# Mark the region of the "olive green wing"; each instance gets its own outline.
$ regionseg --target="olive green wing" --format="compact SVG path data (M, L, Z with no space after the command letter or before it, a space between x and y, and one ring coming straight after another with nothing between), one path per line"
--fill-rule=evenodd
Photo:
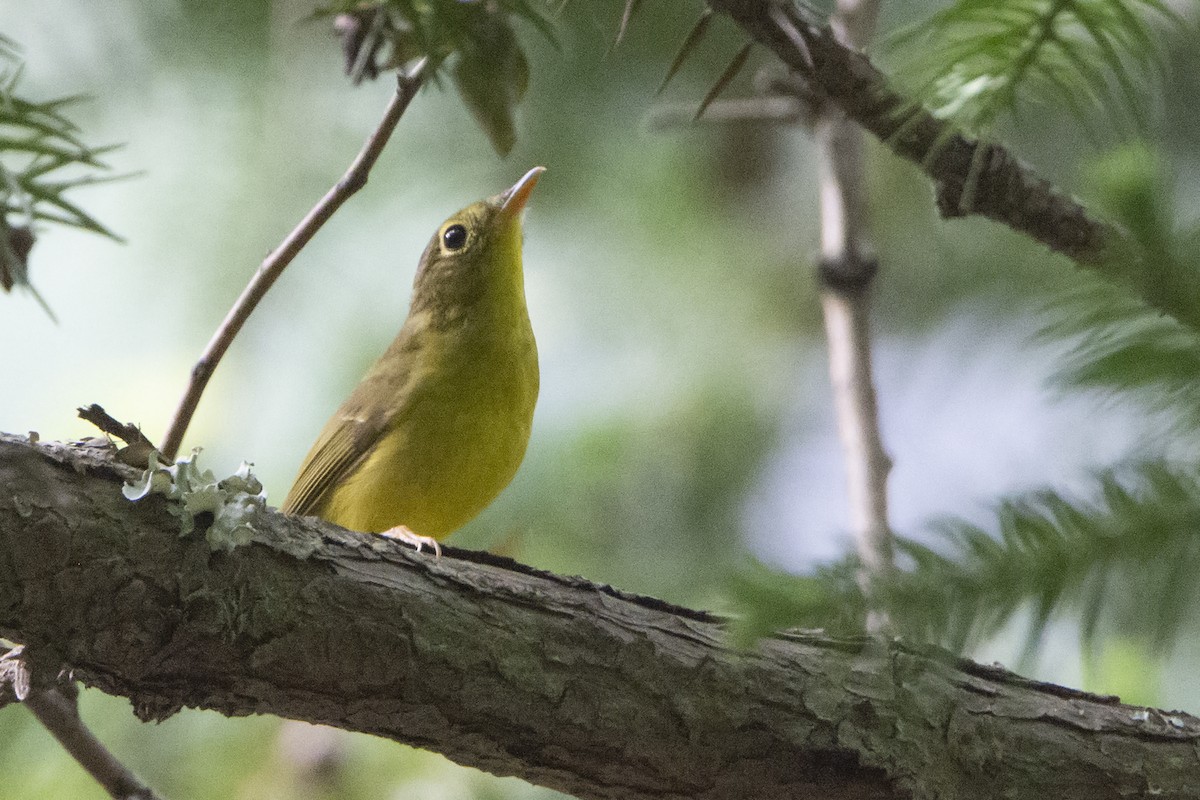
M284 513L304 515L317 514L325 503L332 489L344 481L360 466L385 433L404 412L409 381L413 371L396 342L376 364L327 423L303 463L298 476L281 508Z

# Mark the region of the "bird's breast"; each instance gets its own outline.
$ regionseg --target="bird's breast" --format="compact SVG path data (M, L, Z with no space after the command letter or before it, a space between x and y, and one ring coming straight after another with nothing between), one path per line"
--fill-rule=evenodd
M422 535L442 537L462 526L486 507L510 482L523 459L530 435L539 382L536 346L527 319L523 325L508 328L504 336L479 336L468 330L431 331L412 381L404 408L351 480L351 495L370 494L374 500L359 505L373 510L371 519L358 519L359 530L382 531L401 524Z

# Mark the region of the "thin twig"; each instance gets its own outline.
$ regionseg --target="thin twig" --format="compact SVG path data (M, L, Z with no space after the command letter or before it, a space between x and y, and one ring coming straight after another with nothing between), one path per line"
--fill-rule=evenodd
M84 724L78 713L77 702L56 688L35 689L24 699L24 704L75 760L116 800L159 800L158 796L112 755Z
M847 119L843 111L830 103L824 103L816 128L821 164L821 297L828 343L831 379L837 423L845 457L852 532L862 566L857 580L868 600L867 628L878 633L889 627L886 615L873 603L875 579L892 569L892 542L887 510L887 478L891 464L883 446L872 374L869 322L869 291L877 266L869 248L863 175L863 139L861 130ZM877 0L839 0L831 23L840 41L858 50L865 46L872 34L878 10Z
M345 174L324 196L285 239L262 263L215 333L192 371L187 388L162 441L162 455L168 462L174 459L203 392L217 365L251 313L285 268L345 201L365 185L370 172L403 114L423 83L425 64L423 59L408 73L401 72L396 90L381 121Z
M694 102L656 105L647 115L645 123L649 129L658 130L693 126L697 123L726 123L749 122L765 124L807 124L806 108L792 95L768 95L764 96L718 100L711 103L698 121L695 116L696 106Z
M875 577L890 571L893 565L891 533L887 507L887 477L892 464L883 446L873 379L869 327L869 295L865 292L846 293L834 288L825 288L821 297L829 354L830 370L836 418L845 461L852 532L861 565L858 581L870 603L875 594L873 587ZM875 608L870 608L867 628L878 633L886 627L886 617Z

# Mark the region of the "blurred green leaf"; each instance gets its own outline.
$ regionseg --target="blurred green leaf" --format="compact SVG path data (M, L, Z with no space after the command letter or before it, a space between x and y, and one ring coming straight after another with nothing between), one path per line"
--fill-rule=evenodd
M514 109L527 92L529 77L529 65L512 31L502 19L495 18L487 20L487 31L474 38L470 47L463 50L453 68L453 75L456 87L465 104L500 156L508 155L516 140Z
M1073 343L1058 364L1054 379L1058 385L1075 389L1096 390L1110 395L1129 394L1140 406L1172 412L1184 423L1196 430L1200 425L1200 333L1150 308L1114 287L1097 282L1088 283L1060 296L1047 310L1056 318L1044 326L1037 336L1044 340L1065 340Z
M774 632L789 628L821 629L833 633L860 633L866 610L854 584L854 562L845 561L822 567L812 576L797 576L774 570L757 561L749 561L728 577L725 589L727 598L735 612L728 627L733 645L744 648Z
M80 98L69 97L43 102L30 101L16 94L21 65L16 46L11 40L0 37L0 289L7 291L18 285L30 292L53 320L54 316L44 299L34 289L29 278L29 260L36 238L36 222L46 222L90 231L116 239L115 235L65 196L70 190L111 179L116 176L97 176L94 171L108 169L99 157L113 148L88 148L77 135L78 127L61 111Z
M695 386L672 403L643 415L596 422L580 428L524 467L531 493L511 500L537 507L537 514L522 515L536 521L537 531L516 531L505 549L521 560L554 569L577 571L588 577L684 604L705 606L718 598L727 573L736 565L742 547L738 534L742 505L775 433L775 419L736 382L729 385Z
M1112 215L1133 234L1140 245L1152 252L1161 254L1169 251L1173 224L1173 210L1170 203L1171 187L1162 159L1144 143L1136 142L1115 149L1091 161L1084 169L1084 178L1088 193L1103 210Z

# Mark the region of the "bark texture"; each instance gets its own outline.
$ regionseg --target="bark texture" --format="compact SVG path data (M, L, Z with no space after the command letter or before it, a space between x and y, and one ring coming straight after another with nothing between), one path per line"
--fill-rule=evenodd
M84 684L128 697L142 719L161 718L186 705L237 715L265 713L361 731L445 753L458 762L591 798L1055 798L1200 797L1200 720L1038 683L929 649L883 641L782 634L745 653L727 647L718 621L707 615L487 556L449 549L440 562L378 537L353 534L319 522L263 513L253 543L230 552L211 552L200 530L184 538L161 496L130 504L117 489L123 471L105 450L30 443L0 435L0 635L26 644L36 671L66 666Z

